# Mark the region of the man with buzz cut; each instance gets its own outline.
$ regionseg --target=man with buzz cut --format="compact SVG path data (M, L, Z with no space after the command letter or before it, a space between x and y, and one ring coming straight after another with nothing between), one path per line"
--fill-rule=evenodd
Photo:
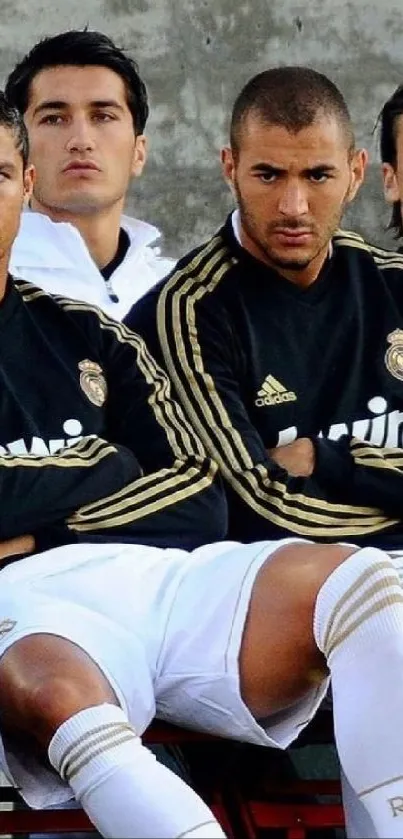
M229 507L229 536L244 541L295 535L325 542L335 538L402 548L403 427L403 257L367 244L358 234L339 230L344 209L354 198L363 180L367 159L366 150L356 148L351 120L343 95L327 77L307 67L284 67L269 69L250 79L237 97L232 111L230 141L221 154L224 174L238 206L211 240L182 258L171 275L145 297L126 318L127 324L140 332L169 371L177 396L225 478ZM351 790L347 800L347 834L352 837L379 836L366 808ZM388 154L399 136L403 98L400 94L387 111L396 121L388 127ZM394 166L393 199L396 203L397 159L394 153L383 160Z
M131 181L140 176L146 161L147 143L144 133L149 111L147 92L136 63L105 34L87 29L66 31L39 41L11 72L6 83L6 94L10 102L23 114L30 140L30 162L35 166L36 174L29 212L23 213L20 230L11 253L11 269L17 276L35 283L49 292L65 295L97 305L110 315L120 320L137 300L174 266L174 261L160 256L158 244L159 231L149 223L122 215Z
M296 535L320 541L339 539L401 547L403 532L403 257L367 244L360 235L338 229L342 216L364 179L367 151L356 147L350 115L340 91L326 76L306 67L285 66L264 71L247 82L234 103L229 144L222 151L223 172L238 204L221 229L206 243L182 258L170 276L144 297L126 318L126 323L146 337L152 351L164 362L187 416L218 464L226 483L230 510L229 535L242 541Z

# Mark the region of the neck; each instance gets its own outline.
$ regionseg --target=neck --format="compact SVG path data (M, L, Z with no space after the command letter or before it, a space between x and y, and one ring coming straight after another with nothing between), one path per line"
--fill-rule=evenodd
M113 206L104 211L97 210L92 213L80 214L57 208L45 206L33 198L31 202L32 210L46 215L54 222L69 222L78 230L84 240L90 254L98 268L102 269L112 260L116 253L118 246L121 219L123 208L123 202Z

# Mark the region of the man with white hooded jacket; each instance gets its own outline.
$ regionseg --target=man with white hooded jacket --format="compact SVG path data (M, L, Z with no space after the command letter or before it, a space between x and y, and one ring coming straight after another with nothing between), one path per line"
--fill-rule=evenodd
M20 229L12 251L10 269L13 274L38 285L50 293L66 295L100 307L112 317L121 320L133 304L162 277L172 269L175 261L161 256L154 243L161 234L155 227L143 221L123 216L123 210L131 179L141 175L146 159L146 139L143 132L149 111L146 88L139 75L137 65L104 34L89 30L77 31L71 30L42 40L15 66L6 83L6 97L24 116L30 140L30 160L36 168L36 181L30 208L23 214Z

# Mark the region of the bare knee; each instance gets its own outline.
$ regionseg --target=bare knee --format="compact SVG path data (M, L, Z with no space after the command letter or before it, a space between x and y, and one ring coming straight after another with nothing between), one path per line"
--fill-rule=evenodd
M46 747L57 728L67 719L84 708L104 703L118 704L116 696L110 684L93 660L80 648L69 641L53 635L38 634L23 638L10 647L0 660L0 715L4 726L10 733L25 732L33 736L39 745Z
M331 545L324 545L305 543L290 543L278 549L262 567L258 575L252 595L252 603L255 607L253 610L272 623L281 617L282 629L286 636L292 636L292 626L303 642L305 637L309 646L313 647L313 634L312 630L313 614L318 594L329 575L356 551L354 547L335 544Z
M337 544L318 544L292 543L279 549L266 566L267 572L272 579L272 583L278 585L286 597L294 601L293 605L298 609L298 603L303 607L310 604L314 606L319 591L331 573L357 551L356 547Z
M275 619L281 616L287 623L286 635L293 636L292 628L299 635L302 643L306 640L307 648L313 649L315 645L313 635L313 616L318 594L324 583L334 570L354 554L357 548L336 544L328 545L293 543L280 548L261 569L254 592L261 607L265 602L271 606L269 612Z

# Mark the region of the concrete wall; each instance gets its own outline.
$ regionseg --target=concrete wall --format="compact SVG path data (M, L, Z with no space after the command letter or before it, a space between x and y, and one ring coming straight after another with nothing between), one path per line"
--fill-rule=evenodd
M390 235L385 232L389 215L383 203L376 142L371 133L380 107L398 83L403 81L403 0L389 0L386 4L369 0L171 0L27 0L0 0L0 84L17 59L40 37L68 28L95 27L109 34L138 60L141 72L149 90L152 112L148 127L150 154L146 172L132 187L127 210L162 227L165 250L176 256L213 233L232 204L219 170L219 149L227 138L228 116L235 95L252 75L274 64L303 63L327 74L339 85L349 104L356 125L358 142L368 147L372 160L365 184L344 222L380 245L394 246Z

